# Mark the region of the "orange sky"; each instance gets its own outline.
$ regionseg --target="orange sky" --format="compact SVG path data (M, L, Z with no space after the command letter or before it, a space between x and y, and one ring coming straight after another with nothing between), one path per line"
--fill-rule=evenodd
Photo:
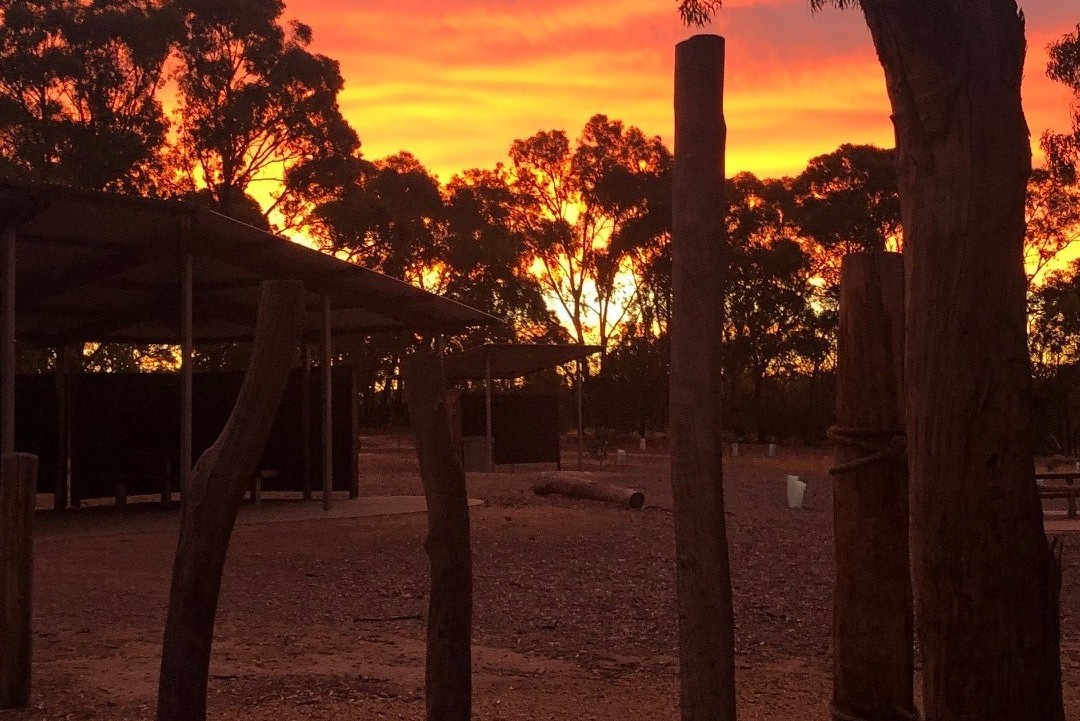
M315 31L314 49L339 60L347 85L341 101L346 115L361 135L365 156L374 159L407 148L444 180L466 167L489 166L504 158L511 141L544 129L564 129L575 135L590 115L600 111L661 136L671 145L673 45L691 33L678 22L674 0L288 0L288 15L309 23ZM728 38L726 110L729 128L728 171L750 170L765 177L798 172L811 156L832 150L842 142L893 143L882 74L860 12L831 10L811 15L806 0L727 0L712 30ZM1024 92L1029 124L1036 139L1047 126L1062 130L1067 126L1067 92L1044 78L1046 45L1080 23L1080 9L1069 0L1030 0L1021 4L1028 20L1029 55Z

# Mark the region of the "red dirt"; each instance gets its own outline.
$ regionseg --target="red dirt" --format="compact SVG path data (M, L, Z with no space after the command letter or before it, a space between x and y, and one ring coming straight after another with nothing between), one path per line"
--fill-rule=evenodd
M475 585L474 690L476 719L676 719L677 709L672 525L667 456L632 451L626 466L605 465L605 476L647 489L647 509L633 512L590 502L532 495L535 470L469 475L470 495L488 502L472 512ZM426 518L413 515L240 526L234 534L219 610L208 706L213 719L422 719L423 638L427 565L422 548ZM175 537L153 522L160 511L131 509L114 531L89 533L107 511L93 510L56 517L39 513L35 544L35 682L31 709L5 714L4 719L152 719L160 645ZM736 608L740 717L746 719L826 718L831 687L829 676L832 572L831 502L824 453L781 450L776 460L749 454L727 463L726 489ZM1062 622L1064 679L1069 716L1080 715L1080 538L1065 538ZM377 438L362 456L363 494L419 494L420 488L411 449ZM809 482L806 511L787 510L783 477L796 472Z

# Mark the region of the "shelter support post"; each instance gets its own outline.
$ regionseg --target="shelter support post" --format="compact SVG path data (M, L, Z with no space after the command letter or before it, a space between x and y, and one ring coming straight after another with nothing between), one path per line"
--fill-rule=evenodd
M494 452L492 406L492 377L491 360L490 355L486 358L485 365L485 423L487 462L487 471L491 473L494 469Z
M54 502L54 510L61 511L68 508L70 499L69 459L70 439L70 400L69 373L73 350L66 346L60 346L55 349L55 381L57 401L57 424L56 431L57 453L55 473Z
M312 442L311 393L311 371L312 357L310 345L305 341L302 345L301 359L302 363L302 385L301 392L303 451L303 468L302 475L304 500L310 500L312 496L312 451L311 446Z
M192 253L185 252L181 258L180 273L180 312L181 364L180 455L179 470L181 495L186 494L190 487L192 477L193 453L193 356L194 349L193 284L194 267Z
M2 343L0 350L0 391L2 398L0 405L0 452L5 454L14 453L15 447L15 380L17 359L15 342L16 326L16 233L14 229L5 229L0 234L0 258L3 264L0 274L0 307Z
M670 413L672 434L671 467L676 548L676 584L679 619L680 703L682 720L734 721L736 717L734 631L731 581L723 496L722 341L726 232L724 182L726 131L723 108L724 38L713 35L697 35L677 45L675 63L675 162L673 174L672 280L674 316L671 331Z
M839 314L836 425L829 433L836 445L833 489L836 573L833 627L833 706L838 713L876 721L914 715L913 601L909 567L909 498L903 438L904 261L899 253L859 253L843 258Z
M21 707L28 703L31 688L33 539L32 532L38 465L38 458L30 454L4 454L0 460L0 709Z
M322 296L322 322L321 347L322 369L322 475L322 507L324 511L330 511L332 507L333 473L333 438L332 393L331 342L331 308L329 296Z
M576 367L577 373L576 393L577 417L577 434L578 446L577 451L578 471L583 471L585 443L583 428L583 413L584 359L578 359Z

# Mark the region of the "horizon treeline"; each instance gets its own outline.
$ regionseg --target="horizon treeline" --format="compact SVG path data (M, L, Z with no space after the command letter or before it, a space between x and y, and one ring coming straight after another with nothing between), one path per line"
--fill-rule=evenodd
M374 161L363 156L360 135L342 115L337 99L345 85L337 62L314 51L311 27L284 20L282 0L10 0L0 3L0 178L188 200L270 231L305 237L342 257L486 311L505 322L453 339L458 348L485 342L593 342L602 348L585 381L591 426L643 431L666 428L672 153L658 137L599 113L577 131L545 130L512 142L502 164L462 171L443 185L407 150ZM733 436L761 439L820 439L832 416L839 264L847 252L902 250L903 236L894 150L847 143L810 161L796 177L764 178L740 172L727 183L728 249L724 369ZM1080 377L1080 265L1061 266L1060 255L1080 235L1080 26L1052 47L1048 76L1070 87L1074 99L1072 131L1042 135L1047 167L1034 170L1029 184L1027 245L1033 368L1045 447L1072 453L1080 443L1076 382ZM366 422L379 423L401 416L395 370L414 339L373 336L347 353L361 369ZM92 369L137 370L163 349L101 348L83 360ZM243 350L199 349L204 368L243 358ZM535 382L564 388L571 379L550 373Z

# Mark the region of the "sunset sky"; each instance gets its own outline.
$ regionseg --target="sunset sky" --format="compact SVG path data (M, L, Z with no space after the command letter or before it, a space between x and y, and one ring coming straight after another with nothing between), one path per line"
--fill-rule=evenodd
M444 181L467 167L489 167L504 159L510 143L542 129L565 129L574 136L593 113L604 113L672 141L673 45L693 33L680 25L674 0L288 0L288 15L313 26L315 50L339 60L346 83L342 109L362 137L365 157L375 159L404 149L412 152ZM883 77L860 12L829 9L812 15L805 0L726 0L712 31L726 36L728 50L726 103L729 173L747 169L765 177L798 172L810 157L833 149L844 141L893 145ZM1029 50L1023 100L1034 138L1047 128L1067 129L1068 92L1045 78L1046 46L1080 23L1080 7L1071 0L1029 0L1021 4L1027 18Z

